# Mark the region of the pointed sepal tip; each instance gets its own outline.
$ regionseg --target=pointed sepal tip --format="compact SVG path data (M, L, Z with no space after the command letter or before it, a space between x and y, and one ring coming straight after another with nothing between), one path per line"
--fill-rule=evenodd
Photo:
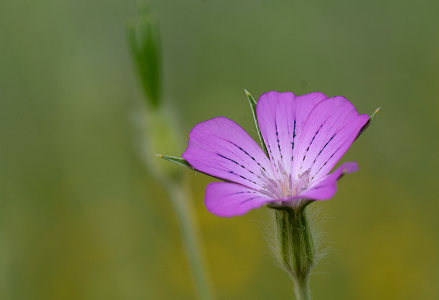
M184 159L180 157L177 157L160 154L156 154L156 156L160 158L170 162L173 163L183 166L184 166L192 170L194 170L194 168Z

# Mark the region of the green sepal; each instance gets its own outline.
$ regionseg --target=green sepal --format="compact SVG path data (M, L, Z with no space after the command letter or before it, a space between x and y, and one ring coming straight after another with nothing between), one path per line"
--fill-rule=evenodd
M261 146L268 158L268 152L261 133L257 119L257 115L256 111L257 103L256 101L250 93L245 89L244 90L244 91L248 99L252 113L254 122L256 127Z
M309 275L315 262L316 253L312 236L311 228L308 222L304 208L283 207L282 209L276 209L275 213L277 232L277 239L280 261L287 272L292 276L295 286L296 299L306 300L309 299Z
M310 204L316 201L317 200L309 199L302 199L294 208L294 209L302 211L303 210ZM270 203L265 206L267 207L276 210L290 210L291 208L291 207L286 205L273 203ZM339 177L339 178L340 179L342 176Z
M158 157L170 162L186 167L192 170L195 170L185 159L178 157L164 155L160 154L156 154Z
M381 107L379 107L372 113L374 114L370 115L368 120L365 125L361 128L356 138L357 139L370 125L378 113L380 111Z

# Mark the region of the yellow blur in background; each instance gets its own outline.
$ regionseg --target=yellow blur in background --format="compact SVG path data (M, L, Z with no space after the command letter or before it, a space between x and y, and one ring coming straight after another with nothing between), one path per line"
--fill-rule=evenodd
M439 299L439 195L437 187L439 162L439 36L438 1L336 1L190 0L186 1L156 0L150 3L160 24L164 69L164 100L177 117L182 141L186 143L190 129L197 123L216 116L227 116L240 124L255 137L251 112L242 89L247 88L256 96L269 90L292 91L297 94L319 91L331 96L342 95L354 103L360 113L371 113L380 105L382 110L372 125L350 149L343 161L357 161L361 170L342 179L336 196L329 201L313 204L326 255L311 276L312 299ZM22 1L0 0L0 299L107 299L195 299L195 291L179 233L178 222L164 190L147 171L141 151L144 140L145 110L144 99L126 41L126 29L130 20L138 15L136 1L109 0L105 1L65 0ZM218 299L289 299L293 297L292 283L274 260L271 249L271 212L265 208L231 219L219 218L207 212L203 205L204 189L210 178L187 170L185 174L190 183L193 203L206 250L211 278ZM179 155L186 149L180 148L169 155Z

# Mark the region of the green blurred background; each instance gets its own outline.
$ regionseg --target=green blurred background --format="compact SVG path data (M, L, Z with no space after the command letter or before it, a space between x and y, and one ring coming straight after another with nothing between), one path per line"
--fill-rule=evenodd
M355 143L343 160L357 160L361 171L343 179L333 200L312 205L319 211L327 255L313 272L311 285L314 299L439 299L439 221L438 214L439 120L439 22L437 1L311 1L215 0L157 1L150 3L160 22L164 67L164 95L167 103L178 115L182 138L186 143L189 130L197 123L216 116L228 116L255 135L251 114L242 89L247 88L256 96L269 90L292 91L298 94L320 91L330 96L343 95L352 101L361 113L371 113L380 105L382 110L372 127ZM33 0L0 0L0 299L194 299L195 292L179 234L178 223L164 189L148 174L139 152L142 135L144 100L126 42L126 26L138 13L137 1ZM207 213L203 203L204 187L212 179L186 171L191 183L194 204L205 244L211 276L219 299L289 299L293 294L291 282L273 260L270 248L270 211L263 209L232 219L219 218ZM185 147L168 154L181 155Z

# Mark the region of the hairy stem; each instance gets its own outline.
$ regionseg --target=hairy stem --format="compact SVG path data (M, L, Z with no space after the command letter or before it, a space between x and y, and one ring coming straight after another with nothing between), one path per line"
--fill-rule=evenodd
M309 287L309 275L314 262L314 247L310 229L305 212L303 207L296 208L284 207L276 209L275 213L276 219L279 248L281 261L285 269L289 272L293 279L296 297L299 300L310 300Z
M297 280L294 280L294 289L295 295L297 300L309 300L312 298L310 297L309 284L308 279L300 281Z

